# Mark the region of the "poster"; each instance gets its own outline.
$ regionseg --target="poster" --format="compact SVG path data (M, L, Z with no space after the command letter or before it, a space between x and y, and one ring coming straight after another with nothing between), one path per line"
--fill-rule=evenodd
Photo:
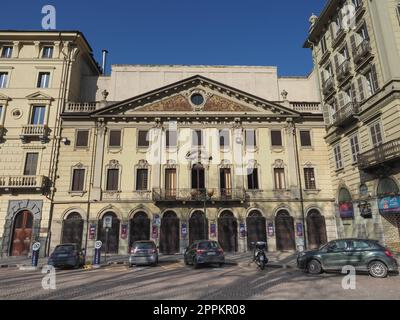
M126 224L122 224L121 227L121 239L125 240L126 238L127 240L127 235L128 225Z
M90 224L89 231L89 239L91 240L95 240L96 230L96 224Z
M354 216L353 203L351 202L343 202L345 203L340 203L339 206L340 217L343 219L350 218L350 219L355 217Z
M158 227L157 225L153 225L152 228L152 239L153 239L157 240L158 238Z
M240 227L239 228L240 232L240 236L241 238L245 238L246 236L246 230L245 225L244 223L240 223Z
M268 223L267 232L269 237L274 237L274 227L273 223Z
M389 214L400 213L400 196L388 196L390 197L386 197L379 199L378 204L379 210L381 214Z
M210 235L213 239L214 238L217 236L216 228L216 224L215 223L211 223L210 226Z
M297 236L299 237L303 237L303 224L301 223L297 223L297 229L296 227L297 231Z
M181 238L185 240L187 237L187 223L182 223L181 226Z

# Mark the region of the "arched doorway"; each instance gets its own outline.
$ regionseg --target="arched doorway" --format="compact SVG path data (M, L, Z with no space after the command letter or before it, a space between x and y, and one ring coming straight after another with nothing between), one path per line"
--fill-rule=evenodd
M148 216L145 212L137 212L134 216L130 221L130 244L129 246L131 249L135 241L149 240L150 238L150 220Z
M318 248L323 244L327 243L327 238L325 218L318 210L313 209L308 213L307 218L307 230L308 244L310 249Z
M296 246L295 242L294 221L293 217L290 216L289 212L285 210L282 210L277 213L275 220L276 236L276 245L278 251L282 251L295 250Z
M169 211L164 214L161 221L160 240L160 252L164 254L174 254L179 252L179 219L175 212Z
M267 242L266 227L266 220L264 216L257 210L253 210L255 211L250 212L246 220L247 230L247 240L248 250L252 250L253 248L251 244L252 242L256 242L260 241Z
M119 243L119 239L120 221L114 212L107 212L103 217L98 223L98 240L99 240L103 242L102 251L106 251L109 253L118 253ZM103 222L106 217L112 217L112 226L108 233L108 241L106 241L107 239L106 230L103 226Z
M74 243L79 244L80 247L82 243L83 228L84 226L84 221L79 213L75 212L69 214L67 218L63 221L62 235L62 239L61 243L63 244L70 243Z
M223 250L227 252L236 252L238 247L237 230L237 221L232 212L228 211L223 211L218 220L218 240Z
M189 242L191 245L194 241L201 240L208 240L208 220L205 215L202 211L197 211L192 214L192 215L189 221Z
M21 211L16 215L14 219L13 236L11 251L11 256L23 256L27 255L30 251L31 242L33 227L33 214L29 211Z

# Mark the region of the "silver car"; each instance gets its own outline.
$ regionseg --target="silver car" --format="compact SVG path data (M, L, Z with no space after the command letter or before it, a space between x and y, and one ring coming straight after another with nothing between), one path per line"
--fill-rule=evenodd
M152 241L138 241L133 244L131 249L131 253L129 259L129 266L131 267L134 265L152 265L154 266L158 264L158 252L156 244Z

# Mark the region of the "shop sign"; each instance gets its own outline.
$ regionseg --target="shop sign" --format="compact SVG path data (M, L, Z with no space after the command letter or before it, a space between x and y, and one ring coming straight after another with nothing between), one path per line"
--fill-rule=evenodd
M400 213L400 196L387 196L389 197L385 197L378 200L378 204L379 210L381 214L391 214Z

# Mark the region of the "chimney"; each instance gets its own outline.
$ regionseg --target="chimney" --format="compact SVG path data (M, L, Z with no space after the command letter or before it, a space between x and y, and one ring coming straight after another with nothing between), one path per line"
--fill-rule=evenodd
M106 73L106 67L107 59L108 51L104 49L102 51L102 72L104 76Z

